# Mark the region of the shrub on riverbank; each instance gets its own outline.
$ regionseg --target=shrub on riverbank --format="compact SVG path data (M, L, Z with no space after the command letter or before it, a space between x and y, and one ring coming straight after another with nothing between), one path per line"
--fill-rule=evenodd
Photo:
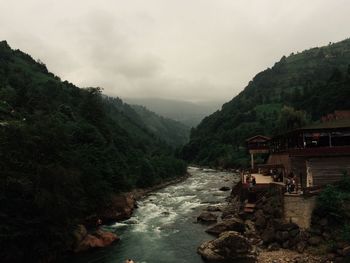
M346 222L350 217L350 212L349 208L350 208L347 204L350 199L350 176L344 173L343 179L335 185L327 185L325 189L321 192L317 200L316 213L328 218L332 221L339 222Z
M316 238L320 241L317 247L323 253L332 253L341 257L349 255L350 247L350 228L349 224L350 220L350 207L349 203L350 197L350 187L349 189L350 178L345 172L342 180L336 184L326 186L318 196L316 206L312 216L312 223L309 232L312 237Z

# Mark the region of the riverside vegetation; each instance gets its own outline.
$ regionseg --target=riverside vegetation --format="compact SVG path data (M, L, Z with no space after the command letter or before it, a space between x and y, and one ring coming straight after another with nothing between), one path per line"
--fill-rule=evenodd
M0 45L0 208L0 257L2 262L49 261L71 248L73 241L72 232L76 225L89 215L97 213L109 205L112 194L130 190L136 187L140 188L152 186L166 180L184 175L186 171L186 163L174 157L174 149L149 130L148 125L133 108L119 99L103 96L100 88L89 88L81 89L49 72L43 63L34 61L30 56L18 50L12 50L5 40ZM172 145L179 145L185 139L177 137L171 138ZM186 134L182 127L180 134ZM177 129L174 124L171 129Z
M258 73L241 93L222 106L222 109L205 118L197 127L192 130L189 143L182 149L183 158L194 163L219 167L238 167L247 166L249 159L244 147L246 139L257 134L274 135L302 126L308 122L319 120L320 117L335 110L350 109L350 56L350 38L338 43L331 43L327 46L307 50L300 53L284 56L272 67Z

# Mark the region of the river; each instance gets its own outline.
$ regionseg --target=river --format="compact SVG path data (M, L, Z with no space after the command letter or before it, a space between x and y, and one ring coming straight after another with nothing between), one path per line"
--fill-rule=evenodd
M230 193L230 191L223 192L218 189L223 186L231 186L239 180L239 176L228 172L221 172L190 167L188 171L191 175L187 180L154 192L142 200L138 202L138 207L131 218L123 222L119 222L112 225L102 227L108 230L114 232L122 239L117 243L109 247L77 255L70 259L69 262L86 263L123 263L127 258L131 258L137 263L203 263L200 257L196 252L197 248L203 241L213 239L213 237L204 232L207 226L196 223L196 217L209 205L225 203L225 199Z

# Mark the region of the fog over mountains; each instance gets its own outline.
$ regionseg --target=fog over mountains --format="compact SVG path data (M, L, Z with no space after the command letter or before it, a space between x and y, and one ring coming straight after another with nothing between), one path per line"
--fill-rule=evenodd
M160 115L180 122L190 127L194 127L198 125L203 118L211 114L220 109L224 101L218 100L207 101L191 102L187 101L175 100L156 98L123 98L124 101L130 104L142 105L146 107L150 110Z

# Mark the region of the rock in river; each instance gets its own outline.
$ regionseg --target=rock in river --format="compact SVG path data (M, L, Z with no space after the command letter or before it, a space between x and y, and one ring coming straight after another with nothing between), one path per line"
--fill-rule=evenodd
M221 187L219 190L222 191L229 191L230 189L230 187L226 186Z
M232 219L223 220L222 222L218 223L211 227L206 230L207 233L212 234L218 236L223 232L228 231L235 231L241 233L243 233L245 230L245 226L244 222L240 219L236 218L230 218Z
M197 218L198 223L199 222L208 223L212 223L217 221L217 218L218 216L212 213L206 211L202 212Z
M125 194L115 195L111 197L111 202L107 208L105 209L101 215L102 222L116 221L121 220L125 220L130 218L132 214L136 204L136 200L133 195L134 194L128 193Z
M256 254L253 249L253 248L249 243L248 239L243 236L239 233L234 231L229 231L221 233L220 237L214 240L205 242L198 248L198 252L202 257L205 261L210 262L244 262L249 263L256 262Z
M88 250L94 248L98 248L105 247L110 245L115 241L119 240L119 238L113 233L100 230L99 230L92 234L88 234L79 242L74 250L74 252L80 252Z
M206 211L211 212L217 212L221 211L221 208L218 206L208 206L206 209Z

